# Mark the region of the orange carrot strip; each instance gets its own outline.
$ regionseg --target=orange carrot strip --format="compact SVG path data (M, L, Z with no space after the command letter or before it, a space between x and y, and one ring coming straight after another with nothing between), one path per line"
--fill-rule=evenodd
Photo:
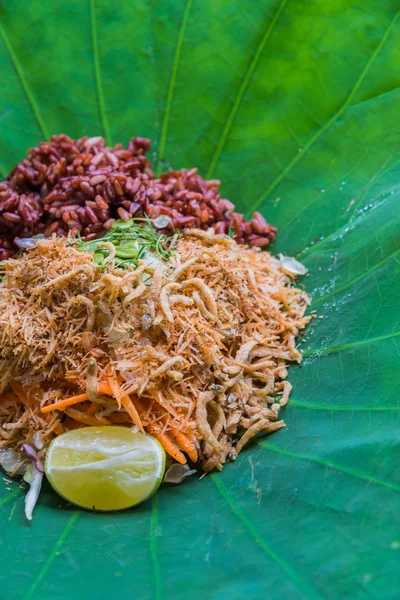
M89 400L86 394L87 393L83 393L60 401L53 404L42 407L41 410L42 413L46 413L55 410L62 410L77 403ZM112 391L109 385L105 383L99 383L98 388L99 393L107 395L113 395ZM14 383L10 385L15 385Z
M141 413L145 413L146 412L146 408L142 401L141 400L136 394L134 397L134 401L135 405L137 408Z
M68 416L77 421L86 425L109 425L110 423L107 418L102 417L98 417L87 414L72 408L68 408L64 411Z
M62 410L69 407L81 402L89 400L86 394L79 394L81 395L74 396L60 401L50 405L45 406L41 408L41 412L44 413L50 412L54 410Z
M111 390L112 394L115 398L117 402L118 406L118 409L122 408L121 407L122 401L121 403L122 390L121 390L118 382L115 377L111 374L106 377L108 378L107 379L108 385Z
M91 403L86 412L89 414L93 414L96 410L98 408L98 404L95 402L91 402Z
M156 430L153 427L149 426L148 429L152 436L156 438L160 443L168 454L169 454L178 462L185 465L187 461L186 458L173 441L167 435Z
M108 383L103 382L99 382L98 386L98 390L99 394L110 395L108 396L113 396L113 393L111 387Z
M193 442L189 440L187 436L181 431L174 427L171 427L170 431L180 449L187 453L190 458L193 462L197 462L198 458L198 454Z
M193 430L188 426L185 430L184 428L185 433L189 440L193 442L196 438L197 439Z
M115 377L109 376L108 381L114 396L119 403L123 406L130 416L133 421L140 430L145 433L143 425L141 419L134 403L130 397L122 392L121 388L118 381Z
M151 424L145 427L149 433L158 440L168 454L169 454L178 462L182 464L186 464L187 462L186 458L176 445L170 438L168 435L163 433L158 430ZM144 413L146 409L141 399L140 400L136 395L134 401L140 412Z
M141 419L137 410L132 400L129 396L122 396L121 398L121 402L125 409L131 417L134 422L138 428L143 432L141 433L145 433L143 425Z

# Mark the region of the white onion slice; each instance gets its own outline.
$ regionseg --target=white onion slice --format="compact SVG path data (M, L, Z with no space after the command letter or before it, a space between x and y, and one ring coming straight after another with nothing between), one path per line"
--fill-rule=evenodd
M171 219L172 218L167 215L161 215L152 221L153 226L158 229L162 229L167 227L172 221Z
M37 238L19 238L14 240L15 245L20 249L25 250L32 247L36 244L37 240Z
M164 483L170 483L177 484L181 483L187 477L196 473L197 471L194 469L191 470L187 464L183 465L178 463L173 463L169 468L166 473L164 477Z
M30 444L24 444L22 447L24 451L32 460L32 462L23 478L31 486L25 497L25 515L28 520L32 520L32 516L33 510L37 502L40 492L44 474L44 467L35 450Z
M294 258L290 257L280 254L279 257L281 267L288 272L297 275L305 275L309 270L301 263Z
M28 520L32 520L32 516L34 508L37 502L39 496L44 475L32 464L31 472L27 471L26 475L24 476L24 480L31 486L25 497L25 515Z
M21 462L21 460L18 455L15 451L9 448L2 448L0 451L0 465L6 472L10 473L15 471Z
M32 437L31 442L34 447L39 450L40 450L44 447L43 446L42 436L40 432L36 432Z

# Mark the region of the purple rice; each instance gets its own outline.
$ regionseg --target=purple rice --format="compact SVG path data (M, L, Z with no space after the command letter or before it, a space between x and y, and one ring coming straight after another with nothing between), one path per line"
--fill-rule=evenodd
M107 148L102 137L84 137L75 141L65 135L57 135L29 150L28 156L17 165L0 185L0 259L9 258L18 248L14 240L42 233L47 237L53 234L64 235L70 230L88 239L94 239L110 228L115 220L120 218L126 221L133 217L168 215L170 219L169 228L178 229L192 227L207 229L212 226L217 233L232 233L238 243L247 243L253 246L265 246L276 236L276 229L267 223L261 213L255 212L251 220L246 221L243 215L234 211L234 205L228 200L221 198L218 191L220 180L204 180L195 169L166 172L156 179L145 155L150 149L150 140L138 137L132 138L127 147L117 144L112 148Z

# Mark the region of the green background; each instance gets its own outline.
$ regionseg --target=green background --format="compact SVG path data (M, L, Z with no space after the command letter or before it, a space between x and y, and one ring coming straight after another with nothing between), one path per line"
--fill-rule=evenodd
M292 367L293 399L285 410L286 429L253 445L221 473L164 489L152 500L125 514L99 515L72 510L46 487L30 525L23 516L23 493L15 482L10 493L0 479L0 523L1 597L17 599L124 598L154 599L255 600L399 598L399 514L400 252L400 169L400 22L396 0L170 0L62 0L0 0L0 164L4 176L29 147L52 134L104 135L109 142L127 142L131 135L151 136L157 168L198 166L202 174L223 179L222 192L248 214L256 207L280 230L274 250L297 256L311 271L303 282L319 315L305 337L303 367Z

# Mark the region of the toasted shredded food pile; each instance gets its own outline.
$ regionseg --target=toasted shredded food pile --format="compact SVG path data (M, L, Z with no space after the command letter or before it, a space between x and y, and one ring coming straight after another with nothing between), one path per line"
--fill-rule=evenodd
M291 277L269 253L238 245L229 237L199 230L189 230L177 243L176 251L168 261L151 268L141 261L135 270L116 270L111 259L105 271L95 265L92 254L77 250L68 240L57 238L41 241L20 257L2 262L3 279L0 285L0 437L0 447L10 447L18 451L37 432L41 433L46 448L53 436L69 429L86 425L133 424L156 437L175 460L182 463L199 460L204 470L221 469L227 458L234 460L245 444L259 432L272 432L285 425L278 417L279 409L287 403L292 386L286 381L288 361L301 361L295 338L311 318L303 316L309 301L304 292L291 286Z

